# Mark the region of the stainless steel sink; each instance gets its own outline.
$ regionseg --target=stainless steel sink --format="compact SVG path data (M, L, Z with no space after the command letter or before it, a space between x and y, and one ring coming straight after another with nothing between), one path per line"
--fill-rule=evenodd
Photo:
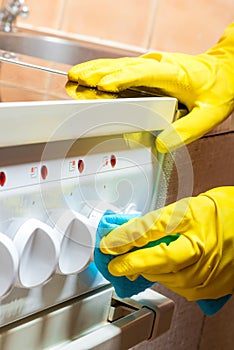
M138 53L135 52L107 47L99 44L82 42L78 43L77 42L50 36L41 36L19 32L15 33L6 33L0 32L0 50L17 53L20 54L35 57L46 60L71 65L97 58L113 58L130 55L135 55Z

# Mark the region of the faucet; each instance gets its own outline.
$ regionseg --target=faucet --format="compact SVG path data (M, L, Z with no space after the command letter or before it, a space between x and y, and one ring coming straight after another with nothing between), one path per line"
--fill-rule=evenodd
M24 0L14 0L7 2L4 7L0 10L0 31L9 32L11 32L18 16L19 15L23 18L27 18L29 14L29 9L27 8L29 7L24 4Z

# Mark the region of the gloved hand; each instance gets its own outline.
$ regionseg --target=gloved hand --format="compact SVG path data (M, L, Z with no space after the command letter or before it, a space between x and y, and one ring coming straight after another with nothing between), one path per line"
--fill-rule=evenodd
M131 87L141 86L160 89L163 94L175 97L187 107L189 112L186 116L176 121L159 135L156 141L156 146L159 151L163 153L177 148L184 144L187 144L197 139L209 131L228 117L234 109L234 22L226 30L217 45L212 48L205 53L195 56L186 54L154 52L145 54L139 57L112 59L99 59L79 64L71 68L68 74L68 79L85 86L97 87L99 90L116 92Z
M96 246L94 252L94 260L97 268L108 281L111 282L118 296L123 298L131 296L143 291L147 288L151 287L154 283L140 276L133 281L129 280L125 276L121 276L117 277L110 274L108 270L108 263L115 257L112 255L102 253L99 248L100 244L100 240L110 232L115 229L123 225L129 221L134 219L140 216L135 214L122 214L118 215L110 211L105 212L105 213L100 221L96 234ZM156 241L150 243L145 246L147 247L153 246L164 242L165 244L169 244L179 237L176 235L169 235Z
M180 200L159 210L149 213L142 217L129 222L115 229L102 239L100 245L102 254L119 255L109 262L108 269L113 276L125 276L132 281L141 276L149 281L161 283L173 291L189 300L215 299L232 294L234 289L234 235L233 231L234 215L234 187L227 186L210 190L198 196ZM167 245L162 243L156 246L145 248L147 244L169 235L179 234L179 238ZM141 249L130 251L136 247Z

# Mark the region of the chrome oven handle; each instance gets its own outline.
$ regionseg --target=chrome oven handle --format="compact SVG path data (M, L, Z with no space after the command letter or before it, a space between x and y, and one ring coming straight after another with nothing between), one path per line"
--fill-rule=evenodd
M150 341L167 331L170 327L174 309L174 302L166 297L150 289L149 289L129 299L121 299L114 295L113 298L114 303L110 310L110 317L114 321L111 323L107 323L103 326L65 345L61 350L101 350L105 349L118 350L126 350L144 341ZM124 316L120 317L122 313Z

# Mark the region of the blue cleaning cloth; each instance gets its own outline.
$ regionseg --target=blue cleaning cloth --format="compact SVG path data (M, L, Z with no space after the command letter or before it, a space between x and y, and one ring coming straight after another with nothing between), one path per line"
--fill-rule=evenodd
M114 213L110 211L105 212L105 213L100 221L96 234L96 246L94 252L94 260L96 265L98 269L102 274L113 286L117 295L122 298L130 297L143 291L148 288L152 287L155 282L149 281L142 276L139 276L135 281L131 281L124 276L118 277L114 276L108 272L108 265L111 260L115 257L114 255L104 254L99 249L101 239L114 229L134 218L138 217L141 215L131 214L123 214L119 215ZM217 299L207 299L195 301L204 314L211 316L217 313L225 304L229 300L232 295L227 295ZM177 239L181 235L177 234L178 235L169 235L153 242L151 242L143 248L151 247L159 244L163 242L169 245L173 241ZM140 249L141 248L136 248L132 250Z
M224 296L217 299L208 299L200 300L196 301L197 304L203 312L205 314L209 316L212 316L216 314L226 303L231 297L232 295L230 294L225 296Z
M142 276L138 277L135 281L131 281L125 277L117 277L110 274L108 270L108 265L110 261L114 258L114 255L104 254L99 249L101 239L105 236L111 231L121 225L127 222L131 219L136 217L136 215L126 214L117 215L112 212L106 212L103 216L99 224L96 235L96 246L94 252L94 260L96 265L98 269L102 274L113 286L117 295L122 298L130 297L146 289L151 287L154 283L147 280Z

